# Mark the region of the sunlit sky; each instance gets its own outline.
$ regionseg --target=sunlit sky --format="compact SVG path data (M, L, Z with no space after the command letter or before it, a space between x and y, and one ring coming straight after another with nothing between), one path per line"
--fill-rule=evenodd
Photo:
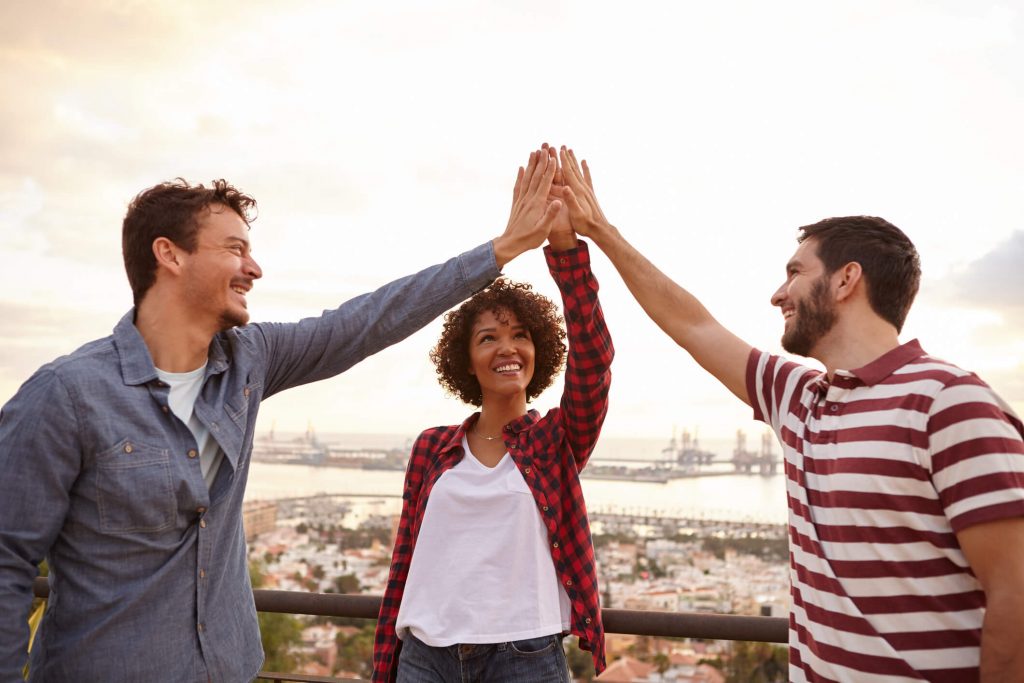
M1019 3L915 1L797 2L327 2L281 1L166 2L14 0L0 5L0 402L6 402L38 365L109 332L132 302L120 255L120 226L127 202L141 189L178 175L196 182L224 177L258 198L260 213L250 234L265 275L248 298L253 320L293 321L494 238L505 227L516 169L542 141L569 145L590 162L605 214L656 264L700 297L719 319L756 347L778 350L783 318L768 302L793 251L797 227L832 215L880 214L905 230L921 251L925 283L901 338L920 338L929 352L978 372L1021 412L1024 404L1024 11ZM674 428L698 429L702 437L729 437L738 428L756 430L748 411L645 318L606 259L594 249L594 268L617 353L606 435L668 437ZM259 429L408 433L463 419L470 409L442 393L426 354L440 332L440 320L340 377L269 399L262 407ZM526 253L504 271L557 298L539 252ZM560 384L534 402L542 411L557 404Z

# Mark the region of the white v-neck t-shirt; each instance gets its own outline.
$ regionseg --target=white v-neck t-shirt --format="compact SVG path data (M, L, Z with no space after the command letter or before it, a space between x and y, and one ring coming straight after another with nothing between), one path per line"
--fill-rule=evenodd
M441 475L433 487L425 509L396 622L397 633L403 638L406 628L426 644L437 647L461 643L495 643L532 638L569 630L572 603L557 579L547 533L533 495L508 452L493 469L485 466L473 455L464 436L465 458Z
M158 378L169 386L168 404L172 413L186 425L196 440L202 476L209 491L223 458L223 453L215 439L211 438L209 431L194 414L194 404L199 395L205 374L206 364L204 363L199 369L183 373L172 373L156 368Z

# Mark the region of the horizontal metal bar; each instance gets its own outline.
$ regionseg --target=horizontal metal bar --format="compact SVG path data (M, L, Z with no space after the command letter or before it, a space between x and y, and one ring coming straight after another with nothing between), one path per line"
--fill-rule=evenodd
M788 639L788 621L782 618L640 610L604 609L602 615L606 632L613 633L669 637L684 637L717 640L735 640L786 643ZM381 596L304 592L300 591L254 590L257 611L324 616L351 617L375 620L380 612ZM34 585L36 597L48 596L48 586L45 578L37 578Z
M364 679L337 678L304 674L294 674L262 671L257 675L256 682L263 681L271 681L283 683L365 683Z

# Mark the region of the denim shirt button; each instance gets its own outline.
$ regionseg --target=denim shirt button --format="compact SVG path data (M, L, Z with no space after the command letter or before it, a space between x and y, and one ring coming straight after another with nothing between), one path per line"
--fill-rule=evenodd
M129 454L133 452L134 448L132 444L131 443L127 443L124 447L124 452Z
M161 407L161 411L166 414L169 413L169 406L165 405L164 405L162 406Z
M196 511L198 512L196 513L202 514L206 512L206 508L203 506L199 506Z
M190 449L187 453L187 454L189 458L193 458L197 457L198 453L195 449Z
M202 519L201 521L200 519L199 526L202 528L206 528L207 524L205 519Z

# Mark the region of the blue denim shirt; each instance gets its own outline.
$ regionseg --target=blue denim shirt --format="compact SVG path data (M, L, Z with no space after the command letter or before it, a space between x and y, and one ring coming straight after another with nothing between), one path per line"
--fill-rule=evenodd
M490 242L465 254L356 298L323 315L289 324L259 323L223 332L212 340L203 388L193 410L225 452L224 461L210 490L204 483L193 435L167 408L168 388L158 378L148 349L133 323L134 310L125 315L110 335L40 368L0 411L0 683L20 681L27 647L31 584L43 556L49 560L51 597L31 655L31 681L227 682L252 680L262 664L263 655L247 566L241 512L259 401L287 388L337 375L368 356L410 335L441 313L487 285L499 274Z

